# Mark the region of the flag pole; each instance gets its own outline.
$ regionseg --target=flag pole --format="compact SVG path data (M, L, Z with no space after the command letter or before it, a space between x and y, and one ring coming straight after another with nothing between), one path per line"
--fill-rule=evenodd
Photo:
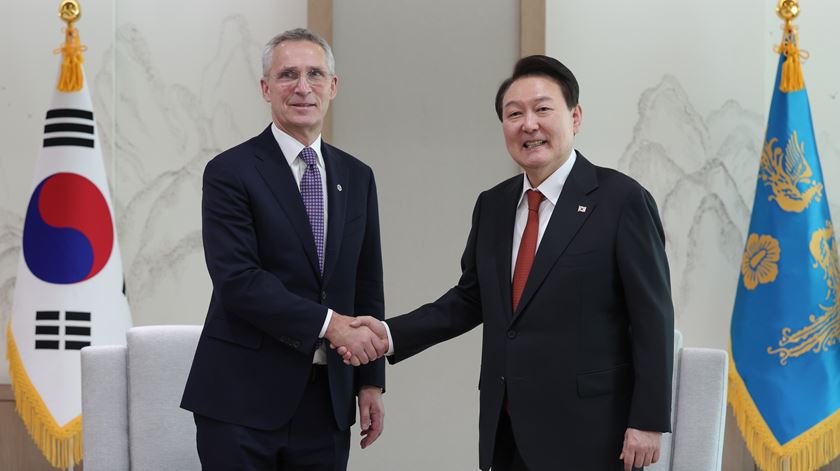
M62 54L63 58L57 89L62 92L75 92L81 90L83 85L83 76L82 65L84 61L82 53L87 49L81 44L79 34L77 29L73 27L73 23L79 20L81 16L81 9L77 0L62 0L59 7L59 16L67 25L65 32L65 44L58 49ZM73 471L76 463L70 462L67 471Z

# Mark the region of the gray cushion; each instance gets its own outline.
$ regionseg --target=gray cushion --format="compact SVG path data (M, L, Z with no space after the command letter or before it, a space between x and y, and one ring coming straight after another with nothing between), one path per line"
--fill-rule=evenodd
M85 453L84 468L89 471L129 470L129 434L127 401L126 346L91 346L81 350L83 436Z
M673 433L663 435L662 448L659 462L646 468L646 471L717 471L721 470L726 404L727 376L728 365L727 353L721 350L698 348L682 348L682 334L675 330L675 343L672 424Z
M686 348L682 353L678 390L679 399L676 410L674 441L673 470L721 470L722 458L727 392L728 356L725 351L715 349L697 348Z
M128 358L128 395L131 463L134 470L173 470L186 471L200 468L195 442L195 427L192 414L180 408L179 405L201 330L201 326L149 326L130 329L127 334Z

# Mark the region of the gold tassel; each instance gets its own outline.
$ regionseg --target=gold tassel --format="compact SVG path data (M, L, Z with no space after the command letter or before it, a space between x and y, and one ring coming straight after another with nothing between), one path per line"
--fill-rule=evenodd
M797 35L793 26L787 21L783 38L782 43L778 48L778 52L785 55L786 59L782 67L782 73L779 87L781 92L786 93L802 90L804 87L804 82L800 57L807 58L807 52L799 50Z
M82 65L84 61L82 53L86 50L86 46L81 45L79 34L77 29L72 26L70 23L65 31L65 42L55 53L61 52L63 56L59 80L57 85L57 89L62 92L75 92L81 90L83 85L83 74Z
M828 464L840 455L840 411L836 412L804 433L784 445L780 445L760 414L736 369L730 353L728 402L732 405L736 421L749 451L759 468L764 471L813 471Z
M43 400L29 378L24 367L11 330L11 321L7 329L7 357L9 361L12 387L15 397L16 409L34 442L53 467L66 469L81 462L83 458L82 425L82 415L76 417L62 427L53 418Z

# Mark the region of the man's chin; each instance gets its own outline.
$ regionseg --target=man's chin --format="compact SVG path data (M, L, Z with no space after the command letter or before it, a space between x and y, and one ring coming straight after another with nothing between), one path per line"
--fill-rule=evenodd
M544 167L548 165L551 159L551 155L545 152L530 151L528 152L520 153L515 160L523 169L535 169Z
M321 127L322 121L319 117L310 117L307 119L301 119L293 120L289 122L290 126L296 129L309 129Z

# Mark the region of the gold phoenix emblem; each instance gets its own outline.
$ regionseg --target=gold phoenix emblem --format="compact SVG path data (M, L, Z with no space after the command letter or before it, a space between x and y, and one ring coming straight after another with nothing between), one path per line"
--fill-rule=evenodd
M742 260L741 273L742 271L744 286L749 290L753 290L760 284L771 283L776 280L778 273L778 262L780 258L780 248L778 240L769 235L751 234L748 239L747 244Z
M777 145L778 139L773 137L765 145L761 158L759 176L766 186L770 186L774 194L767 198L771 201L775 200L782 210L789 212L801 212L809 206L812 201L820 201L823 187L821 183L811 180L812 171L804 155L804 144L800 143L796 132L794 131L791 136L784 151Z
M773 355L779 355L780 365L786 365L789 358L795 358L803 355L808 352L819 353L836 344L840 338L840 307L837 288L840 281L840 263L832 224L827 220L825 228L814 231L809 246L811 254L815 260L814 269L818 267L823 270L827 288L826 299L828 306L820 305L822 313L819 317L811 313L808 318L810 324L793 333L791 328L787 327L781 330L781 338L778 343L779 348L767 347L767 353Z

